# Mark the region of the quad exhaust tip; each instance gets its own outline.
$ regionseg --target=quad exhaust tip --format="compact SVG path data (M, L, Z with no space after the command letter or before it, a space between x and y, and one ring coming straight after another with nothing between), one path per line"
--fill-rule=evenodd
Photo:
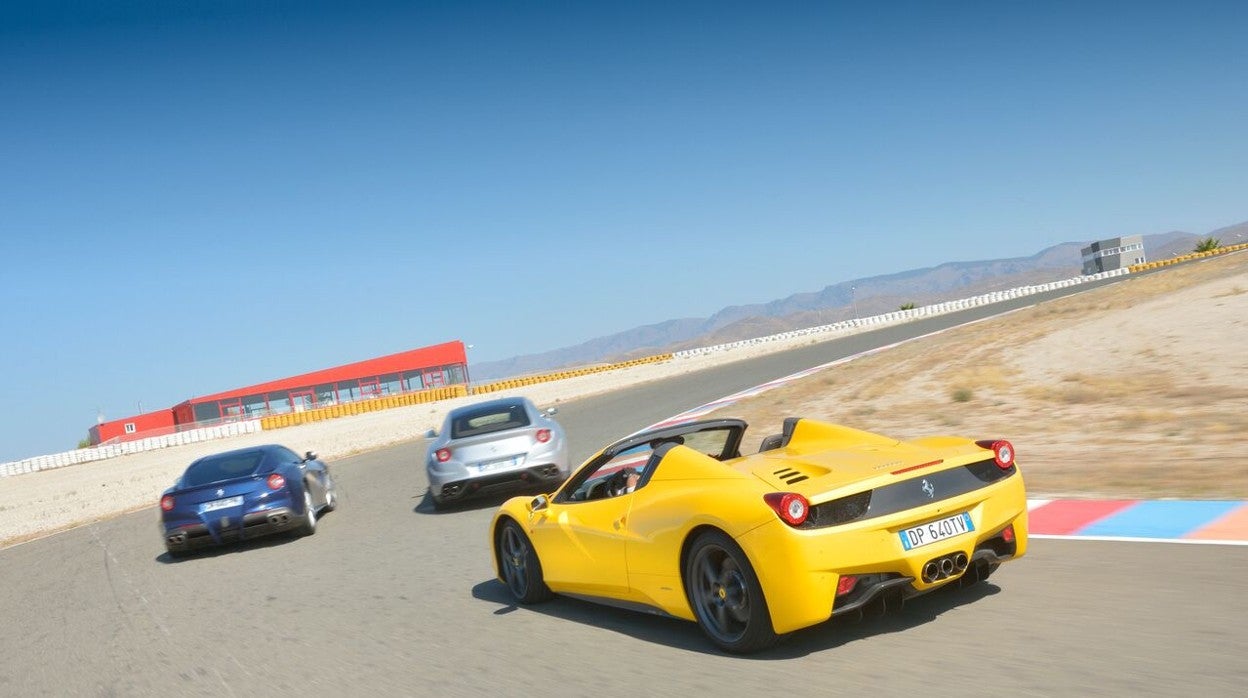
M968 556L962 552L931 560L925 563L922 569L922 578L925 583L931 583L956 576L962 574L967 569L969 562Z

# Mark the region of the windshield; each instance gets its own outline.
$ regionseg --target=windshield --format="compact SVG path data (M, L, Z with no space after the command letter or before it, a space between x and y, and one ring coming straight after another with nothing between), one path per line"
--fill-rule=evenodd
M452 420L450 437L456 439L529 426L530 422L523 404L514 403L470 410L455 416Z
M193 487L229 479L247 476L256 472L265 455L262 450L239 452L206 457L192 464L187 470L182 479L182 487Z

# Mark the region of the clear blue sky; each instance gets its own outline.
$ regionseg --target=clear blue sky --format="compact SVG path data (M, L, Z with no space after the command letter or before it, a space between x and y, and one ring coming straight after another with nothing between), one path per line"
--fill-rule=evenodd
M470 360L490 360L561 347L643 324L709 314L724 306L769 300L843 281L954 261L1030 255L1056 243L1180 230L1201 234L1248 219L1248 3L800 2L574 2L58 1L0 4L0 367L3 383L0 461L72 449L101 411L111 420L199 395L453 339L474 344Z

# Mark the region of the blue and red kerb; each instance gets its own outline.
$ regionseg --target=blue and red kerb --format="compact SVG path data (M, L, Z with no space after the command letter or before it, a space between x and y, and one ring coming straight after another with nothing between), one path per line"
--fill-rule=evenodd
M1029 528L1031 536L1115 540L1166 541L1196 543L1248 544L1248 501L1128 500L1029 500Z

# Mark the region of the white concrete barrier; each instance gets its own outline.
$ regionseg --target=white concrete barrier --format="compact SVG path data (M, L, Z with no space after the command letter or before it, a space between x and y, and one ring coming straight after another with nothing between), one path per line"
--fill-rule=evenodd
M0 464L0 478L57 468L153 450L183 445L189 443L224 438L261 431L259 419L191 430L126 442L116 443L29 458Z
M694 357L801 337L829 335L854 329L880 326L933 316L1108 278L1130 274L1129 269L1124 268L1094 275L1077 277L1044 284L1019 287L902 311L893 311L865 318L858 318L741 341L674 352L673 359ZM0 478L115 457L122 455L224 438L261 431L259 418L143 439L138 441L122 442L14 461L0 464Z
M914 319L944 314L964 309L971 308L1099 280L1129 274L1129 269L1124 268L1107 272L1061 280L1044 284L1023 286L967 298L948 301L903 311L892 311L880 315L841 321L832 324L790 331L758 338L674 352L672 358L679 359L698 356L806 336L829 335L847 330L903 322Z

